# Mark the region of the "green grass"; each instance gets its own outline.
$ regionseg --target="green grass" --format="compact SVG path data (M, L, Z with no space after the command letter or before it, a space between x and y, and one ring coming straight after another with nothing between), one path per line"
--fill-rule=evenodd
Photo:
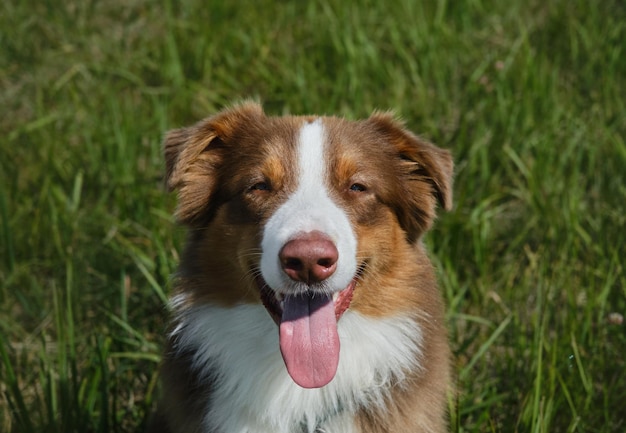
M0 6L0 318L0 432L87 432L140 431L155 400L156 374L166 317L164 301L185 233L172 222L173 197L164 192L160 140L165 130L189 124L243 97L259 98L270 113L331 113L360 118L375 109L395 109L414 130L454 152L456 163L455 210L442 216L427 239L446 299L459 391L452 414L454 432L613 432L626 430L626 327L608 319L626 313L626 7L622 1L399 1L376 2L202 1L122 1L8 1Z

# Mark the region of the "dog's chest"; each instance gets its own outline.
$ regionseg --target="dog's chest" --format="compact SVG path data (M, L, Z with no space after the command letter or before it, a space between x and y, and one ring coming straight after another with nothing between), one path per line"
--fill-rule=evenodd
M372 405L382 408L391 383L400 383L406 372L419 367L421 333L416 322L405 318L371 319L349 310L340 321L341 354L337 375L327 386L316 389L305 389L295 384L288 374L280 354L276 327L262 305L241 305L233 308L209 306L197 307L180 318L179 326L174 331L179 345L177 349L195 352L192 366L212 381L211 397L207 405L204 424L207 432L252 433L357 432L353 418L358 410Z

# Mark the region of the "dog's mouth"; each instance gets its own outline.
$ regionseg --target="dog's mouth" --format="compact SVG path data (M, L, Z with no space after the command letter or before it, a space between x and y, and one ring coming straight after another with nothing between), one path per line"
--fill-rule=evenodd
M263 304L275 323L280 327L283 319L286 298L294 298L298 299L302 302L309 299L312 300L315 298L329 298L329 295L322 293L311 291L307 291L296 295L284 296L273 291L265 282L261 277L257 277L257 283ZM343 314L349 307L351 303L353 293L357 282L358 276L357 274L345 289L335 293L330 297L334 306L335 318L337 322Z
M309 290L297 294L283 296L273 291L259 275L256 282L259 288L262 301L266 309L279 328L280 347L282 356L289 374L296 383L304 388L318 388L326 385L335 377L339 359L339 339L337 329L337 322L349 307L361 272L358 272L344 290L331 294Z

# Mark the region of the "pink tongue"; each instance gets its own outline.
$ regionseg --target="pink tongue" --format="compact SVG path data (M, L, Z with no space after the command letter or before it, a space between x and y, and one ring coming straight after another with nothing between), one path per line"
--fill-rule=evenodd
M339 341L334 304L330 296L315 294L316 295L289 296L284 299L283 312L280 328L280 349L289 374L296 383L304 388L319 388L329 383L335 375L339 359Z

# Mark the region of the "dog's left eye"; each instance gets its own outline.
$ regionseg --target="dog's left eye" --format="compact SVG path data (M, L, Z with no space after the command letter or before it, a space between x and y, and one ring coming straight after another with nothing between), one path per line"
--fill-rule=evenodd
M364 185L359 183L355 183L351 185L349 189L354 192L363 192L367 191L367 187Z

